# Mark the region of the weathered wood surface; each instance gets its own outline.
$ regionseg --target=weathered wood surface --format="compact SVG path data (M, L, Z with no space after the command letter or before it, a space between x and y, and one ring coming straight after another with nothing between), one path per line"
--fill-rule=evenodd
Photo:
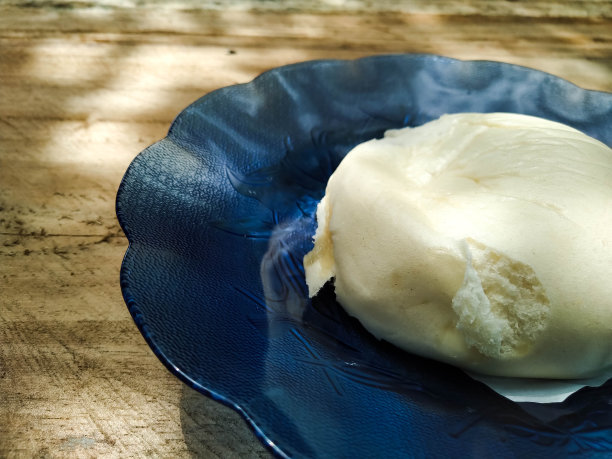
M115 193L126 167L140 150L164 136L172 119L189 103L214 88L248 81L266 69L293 62L322 58L354 58L377 53L426 52L460 58L501 60L549 71L586 88L612 91L612 4L608 1L544 1L530 2L445 0L441 2L349 1L230 1L224 8L212 1L136 2L106 0L98 2L0 1L0 457L196 456L209 457L265 457L269 455L237 414L181 385L153 356L132 322L122 300L117 276L127 243L114 217Z

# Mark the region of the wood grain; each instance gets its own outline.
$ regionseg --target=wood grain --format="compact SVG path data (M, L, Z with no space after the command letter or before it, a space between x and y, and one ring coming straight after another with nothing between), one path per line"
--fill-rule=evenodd
M118 283L119 268L127 243L115 219L114 208L115 193L125 169L140 150L164 136L173 118L188 104L215 88L248 81L266 69L303 60L335 58L350 59L372 54L411 52L435 53L463 59L492 59L529 66L561 76L585 88L612 91L612 4L608 1L548 1L526 2L444 0L440 2L229 1L222 9L214 2L179 1L174 3L113 1L77 2L0 0L0 457L97 457L101 456L206 457L265 457L269 455L237 414L187 388L165 370L145 344L125 309Z

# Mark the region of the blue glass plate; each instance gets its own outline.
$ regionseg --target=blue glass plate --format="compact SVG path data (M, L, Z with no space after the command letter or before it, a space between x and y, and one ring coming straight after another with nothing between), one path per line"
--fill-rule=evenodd
M420 125L445 113L505 111L535 115L569 124L610 145L612 141L612 94L585 90L549 74L518 66L486 61L460 61L432 55L390 55L350 61L315 61L273 69L247 84L218 89L195 102L176 118L167 136L138 155L125 174L117 196L117 215L130 243L121 269L121 288L130 313L155 354L178 377L197 390L238 410L270 450L283 457L441 457L445 456L518 457L581 455L609 457L612 452L612 381L598 388L585 388L559 404L513 403L451 366L410 355L372 337L339 307L329 286L312 302L307 297L301 257L310 249L315 228L314 211L331 173L352 147L391 128Z

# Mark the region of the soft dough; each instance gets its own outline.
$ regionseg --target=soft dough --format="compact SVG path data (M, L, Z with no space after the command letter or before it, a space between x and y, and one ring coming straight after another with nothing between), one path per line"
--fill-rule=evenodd
M306 277L311 297L332 277L338 302L374 335L419 355L438 359L473 371L491 375L548 378L583 378L612 366L612 150L604 144L566 125L524 115L496 113L446 115L421 127L387 131L383 139L364 142L351 151L331 177L317 212L318 226L313 250L304 258Z

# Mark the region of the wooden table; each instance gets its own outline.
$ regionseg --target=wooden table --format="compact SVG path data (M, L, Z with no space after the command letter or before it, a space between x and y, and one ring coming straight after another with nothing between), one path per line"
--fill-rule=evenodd
M424 0L403 3L392 1L229 1L223 10L212 1L180 0L171 3L122 0L93 2L0 0L0 457L139 456L265 457L269 455L237 414L182 385L152 354L129 316L120 293L118 273L127 242L115 219L114 196L126 167L140 150L164 136L173 118L190 102L216 88L250 80L263 71L279 65L317 58L354 58L379 53L426 52L459 58L501 60L549 71L586 88L612 91L612 2L539 0L532 2L442 0L433 6Z

